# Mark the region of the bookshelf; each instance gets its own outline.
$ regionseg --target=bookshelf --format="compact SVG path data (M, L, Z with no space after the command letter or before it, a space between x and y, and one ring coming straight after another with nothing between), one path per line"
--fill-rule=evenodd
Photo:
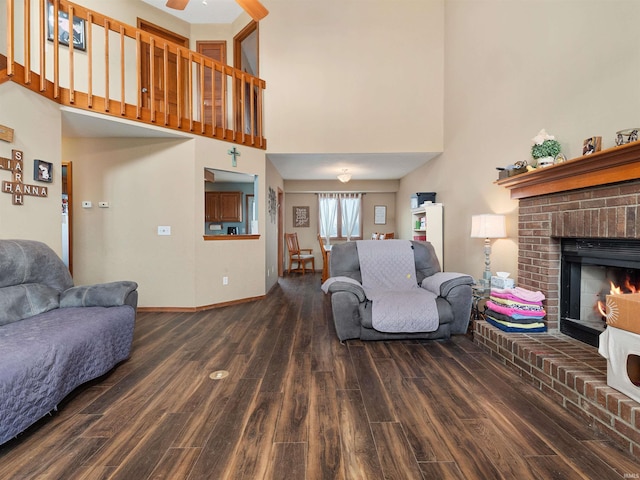
M433 245L440 264L441 269L444 271L443 240L443 205L440 203L432 203L430 204L424 204L417 208L412 209L412 240L427 241Z

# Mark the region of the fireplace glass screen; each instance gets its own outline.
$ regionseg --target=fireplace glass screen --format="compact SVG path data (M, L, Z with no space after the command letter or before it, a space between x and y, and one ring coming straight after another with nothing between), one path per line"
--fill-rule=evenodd
M560 331L593 346L598 346L598 337L605 327L606 310L604 306L607 294L640 292L640 240L563 239L562 244L560 302Z

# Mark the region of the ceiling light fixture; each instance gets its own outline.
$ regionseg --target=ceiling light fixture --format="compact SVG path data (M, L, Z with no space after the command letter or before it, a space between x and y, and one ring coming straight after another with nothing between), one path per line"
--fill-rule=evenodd
M207 0L202 0L202 4L206 6L207 4Z
M341 174L337 175L338 180L343 183L345 183L349 182L351 178L351 174L347 173L347 170L349 169L343 169Z

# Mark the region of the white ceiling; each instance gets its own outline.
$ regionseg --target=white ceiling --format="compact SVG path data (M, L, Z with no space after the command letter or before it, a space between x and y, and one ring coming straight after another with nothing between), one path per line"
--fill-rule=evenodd
M208 0L206 5L203 4L203 0L190 0L188 4L184 10L179 10L171 9L166 7L166 0L141 0L182 20L192 24L225 24L232 23L244 10L233 0Z
M392 180L399 179L423 165L438 154L430 152L412 153L403 152L399 153L360 153L338 154L267 154L267 158L271 161L284 180L335 180L337 175L345 168L352 176L352 180Z

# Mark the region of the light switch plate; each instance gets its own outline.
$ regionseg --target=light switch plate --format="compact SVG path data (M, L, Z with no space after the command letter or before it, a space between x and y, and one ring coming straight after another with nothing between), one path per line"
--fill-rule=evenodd
M82 208L92 208L92 202L90 201L82 201Z
M171 235L171 227L169 226L158 226L157 230L157 234L160 236L167 236Z

